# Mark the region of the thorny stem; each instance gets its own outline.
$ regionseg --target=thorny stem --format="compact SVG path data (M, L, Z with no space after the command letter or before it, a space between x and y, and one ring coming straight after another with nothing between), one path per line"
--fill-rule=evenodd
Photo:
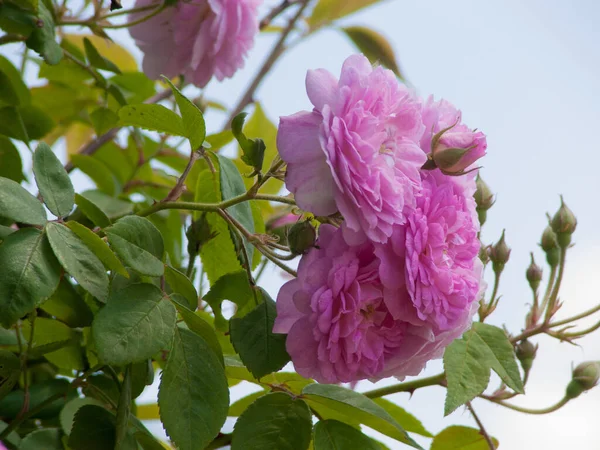
M471 402L467 402L466 405L467 408L470 412L477 424L480 430L481 435L483 436L490 450L495 450L496 446L487 432L483 424L479 418L471 404Z
M254 93L279 57L285 52L285 42L308 5L310 0L301 0L300 7L296 13L289 21L286 27L282 32L278 40L257 74L237 104L233 109L225 125L228 126L236 115L240 113L247 105L251 103Z
M411 393L420 388L438 385L442 385L445 379L445 373L441 373L433 376L392 385L376 389L364 393L362 394L369 398L376 398L400 392L409 392Z
M528 414L541 415L551 413L559 409L563 406L569 402L570 398L566 397L562 398L558 403L549 407L542 409L531 409L514 405L492 397L485 395L480 395L479 397L507 408L520 412Z

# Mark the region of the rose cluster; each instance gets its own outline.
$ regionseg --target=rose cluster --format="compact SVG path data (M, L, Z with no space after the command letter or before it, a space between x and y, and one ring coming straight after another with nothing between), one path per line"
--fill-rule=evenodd
M485 154L486 140L484 133L472 130L462 123L460 111L446 101L423 100L399 82L391 71L375 67L362 55L353 55L344 62L339 80L326 70L309 71L306 80L307 94L314 108L281 118L278 135L278 148L282 159L287 163L286 186L293 193L299 208L318 216L342 215L342 226L320 225L317 245L301 257L297 278L284 284L277 298L278 315L273 331L287 334L287 348L298 373L321 382L333 383L417 375L429 360L441 357L446 346L466 331L476 310L483 286L478 235L479 225L474 198L476 169L474 162Z

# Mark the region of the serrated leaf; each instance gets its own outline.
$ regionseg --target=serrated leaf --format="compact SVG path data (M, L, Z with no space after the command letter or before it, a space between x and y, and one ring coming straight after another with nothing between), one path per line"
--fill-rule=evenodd
M102 228L110 226L111 223L110 220L104 212L90 200L84 197L79 194L75 194L75 204L80 208L84 215L90 219L95 225Z
M81 196L93 203L111 220L114 220L126 215L133 213L133 204L130 202L115 198L108 195L97 190L90 190L79 193Z
M105 242L97 235L94 232L77 222L70 221L66 223L67 227L73 231L97 257L107 269L118 273L126 278L129 278L129 274L118 258L115 255Z
M28 313L52 294L58 285L60 274L60 267L44 234L34 228L24 228L8 236L0 247L0 275L0 324L7 328L14 324L17 320Z
M361 423L399 441L418 449L422 449L406 432L398 422L387 412L381 407L365 396L354 391L336 385L314 384L310 384L303 389L302 394L309 404L323 405L336 411L343 416L346 416L352 420L357 420Z
M169 266L165 266L165 280L170 287L172 292L182 295L187 301L187 303L192 310L198 309L198 294L194 286L188 277L179 271Z
M226 418L229 401L229 391L223 367L206 342L199 336L188 330L177 328L162 377L158 397L161 419L168 434L180 450L192 450L205 448L219 432Z
M98 136L105 133L117 125L119 118L117 114L111 110L107 108L99 108L90 113L90 119Z
M189 139L192 151L200 149L206 137L206 128L203 115L200 109L179 91L179 90L168 78L163 76L163 78L171 88L174 94L182 119L183 127L185 131L185 136Z
M65 270L87 291L99 300L105 302L108 296L109 281L104 266L95 254L86 246L82 240L67 227L58 223L51 222L46 225L46 232L52 249L56 257Z
M112 226L105 229L109 242L116 253L126 265L142 275L155 276L162 276L164 272L164 266L161 260L164 253L164 245L162 237L157 228L147 219L136 216L126 216L119 220Z
M96 399L88 397L82 398L76 398L68 402L60 412L59 418L62 430L66 435L70 434L73 427L74 420L76 414L79 409L86 405L91 405L102 406L103 404L102 402Z
M47 218L46 213L41 202L32 195L15 181L5 178L0 177L0 217L22 223L36 225L45 225Z
M26 179L23 173L22 162L20 154L15 145L6 137L0 135L0 161L3 161L0 165L0 177L8 178L18 183Z
M232 132L239 144L242 151L241 160L247 165L254 168L255 171L261 171L264 162L265 150L266 149L264 141L261 139L250 139L246 137L242 130L247 113L243 112L235 117L232 122Z
M351 426L336 420L321 420L314 426L314 450L352 450L356 449L367 450L381 450L379 444L355 428Z
M340 28L352 41L356 46L369 60L373 64L379 64L393 71L398 77L403 78L397 63L394 51L390 43L383 35L367 27L356 26Z
M202 337L208 346L212 349L219 360L223 364L223 353L214 329L210 324L188 308L183 302L181 296L175 294L170 296L170 298L187 326L191 331Z
M38 13L39 23L43 26L34 28L26 43L27 46L40 54L48 64L54 65L59 63L63 56L62 48L58 44L55 39L55 24L53 15L43 2L39 2Z
M60 430L55 428L47 428L45 429L35 430L23 438L20 445L19 450L38 450L42 449L47 450L63 450L63 447Z
M259 287L257 291L262 297L262 303L242 318L235 318L230 321L230 330L231 342L245 365L257 379L282 368L290 359L285 347L286 335L276 334L272 331L277 313L275 303L264 290Z
M422 423L414 416L401 407L390 401L383 398L376 398L372 400L380 406L403 427L405 431L415 433L427 437L434 437L431 433L425 429Z
M111 296L106 306L99 311L92 325L92 332L100 360L106 364L122 365L141 361L149 358L162 349L167 348L173 336L176 320L176 312L174 307L167 299L163 298L163 294L156 286L149 284L134 284L123 289Z
M111 196L117 192L116 180L111 171L106 165L99 160L91 156L76 154L72 154L70 157L72 164L91 178L91 179L101 191Z
M254 297L253 290L249 283L248 276L245 271L238 271L223 276L213 283L210 290L203 298L209 305L213 311L216 326L221 329L225 329L226 323L221 311L221 304L223 300L228 300L234 303L238 306L238 311L241 309L247 310L246 306L250 303L254 306Z
M104 408L96 405L84 405L77 411L69 438L68 443L70 449L75 450L99 450L114 449L115 443L116 420L114 415Z
M313 11L311 16L307 21L311 29L316 29L329 23L330 22L341 18L380 1L381 0L347 0L343 1L337 0L319 0Z
M432 443L431 450L489 450L489 446L484 437L479 430L462 426L452 426L445 429L435 436ZM495 438L491 438L497 448L499 444Z
M75 192L68 174L60 161L48 145L41 142L34 153L33 158L33 170L36 182L43 200L50 211L56 216L60 218L66 217L73 210Z
M84 47L87 59L90 65L98 69L113 72L117 74L121 73L120 69L112 62L106 58L101 55L92 43L89 38L85 37L84 36L83 41Z
M154 131L166 133L171 135L182 136L186 135L182 119L176 114L164 106L156 104L141 104L137 105L127 105L122 107L118 113L120 119L119 126L132 126Z
M293 398L285 393L278 392L266 395L256 400L240 417L236 423L233 434L231 449L236 450L258 449L265 450L307 450L310 444L312 427L311 414L308 406L303 400Z
M488 385L491 369L493 369L508 386L519 393L523 393L523 387L513 348L504 331L494 326L479 322L474 322L472 328L460 339L455 340L446 350L444 354L444 365L448 387L445 405L445 415L449 414L457 408L483 392Z

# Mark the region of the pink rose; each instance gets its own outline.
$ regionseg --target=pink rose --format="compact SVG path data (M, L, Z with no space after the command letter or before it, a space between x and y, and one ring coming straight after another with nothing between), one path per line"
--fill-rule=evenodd
M438 168L447 175L463 175L477 160L485 155L487 146L486 137L481 131L473 131L461 122L461 113L450 103L444 100L435 102L431 96L423 106L422 114L426 130L421 140L421 147L428 155L428 161L423 169L430 170Z
M303 209L318 215L329 215L339 211L344 217L347 236L359 243L366 237L375 242L384 242L391 236L394 225L405 223L407 214L414 205L414 191L420 183L419 170L427 159L418 146L424 130L418 100L411 91L399 83L393 73L380 67L373 68L364 55L352 55L344 62L339 81L326 70L320 69L308 72L306 80L307 93L314 107L312 112L303 111L281 118L277 141L281 157L287 164L286 187L294 193L297 204Z
M143 69L148 77L155 79L162 75L172 78L183 73L187 80L199 87L204 87L214 75L220 81L231 76L244 65L244 59L253 45L258 29L257 7L262 0L190 0L179 2L146 21L129 28L129 32L144 55ZM162 0L136 0L135 7L161 4ZM130 21L135 21L150 13L146 11L130 15Z
M414 302L407 286L411 281L401 273L393 280L386 279L390 274L398 272L396 266L404 259L394 255L390 261L388 253L381 258L378 250L370 241L357 246L349 246L344 239L342 230L329 225L322 225L319 230L318 246L302 257L298 270L298 278L287 282L280 290L277 301L278 314L274 328L275 333L288 333L287 348L298 374L327 383L351 382L367 378L374 379L395 376L401 379L409 375L417 375L431 359L441 357L446 346L465 331L475 310L472 303L465 306L460 322L454 320L454 329L440 330L435 320L423 320L418 317L420 304ZM394 246L390 240L385 248Z

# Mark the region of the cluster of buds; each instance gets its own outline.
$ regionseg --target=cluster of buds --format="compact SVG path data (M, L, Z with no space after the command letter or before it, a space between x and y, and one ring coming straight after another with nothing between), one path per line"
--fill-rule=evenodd
M574 399L583 393L595 387L600 379L600 361L593 361L589 362L585 362L580 364L573 370L572 379L568 385L566 391L566 397L570 399Z

